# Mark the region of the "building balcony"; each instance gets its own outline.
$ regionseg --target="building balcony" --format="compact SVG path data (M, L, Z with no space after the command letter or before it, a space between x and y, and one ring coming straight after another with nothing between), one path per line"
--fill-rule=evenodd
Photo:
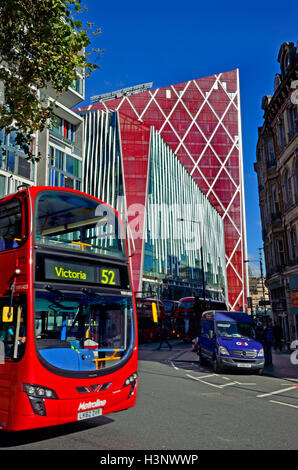
M49 134L50 132L50 136L54 137L54 138L59 140L68 145L71 149L72 154L73 154L77 156L82 157L82 149L75 146L73 142L69 139L65 137L61 136L61 134L58 134L60 133L51 129L50 128Z
M70 109L76 106L85 99L84 80L80 79L72 84L67 90L60 94L59 94L49 85L44 92L49 96L55 101Z

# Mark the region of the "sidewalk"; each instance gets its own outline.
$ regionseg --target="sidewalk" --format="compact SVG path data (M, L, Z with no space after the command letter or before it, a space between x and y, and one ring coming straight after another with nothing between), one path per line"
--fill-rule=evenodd
M272 350L272 366L264 368L264 375L267 375L285 379L297 381L298 383L298 364L293 364L291 361L291 353L287 351L285 352L281 352Z
M162 361L196 362L199 363L197 354L192 351L192 345L188 344L178 343L175 341L169 341L172 346L171 351L166 345L160 350L157 349L159 343L139 344L139 360ZM292 364L291 359L291 353L287 352L281 352L272 350L272 366L265 368L263 375L275 377L298 382L298 364Z

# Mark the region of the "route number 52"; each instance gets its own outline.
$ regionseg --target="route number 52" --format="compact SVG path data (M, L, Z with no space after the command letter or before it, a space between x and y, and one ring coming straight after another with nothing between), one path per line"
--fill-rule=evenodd
M115 285L115 272L112 270L107 269L103 269L101 273L101 283L104 284Z

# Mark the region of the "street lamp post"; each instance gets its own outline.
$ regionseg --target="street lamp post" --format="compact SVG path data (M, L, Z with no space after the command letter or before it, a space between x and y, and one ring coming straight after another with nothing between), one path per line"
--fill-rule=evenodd
M201 227L201 221L189 220L183 218L179 218L176 220L182 222L184 221L198 224L199 226L200 240L201 244L200 248L201 264L202 279L203 297L205 303L206 298L206 294L205 275L204 265L203 252L202 234Z

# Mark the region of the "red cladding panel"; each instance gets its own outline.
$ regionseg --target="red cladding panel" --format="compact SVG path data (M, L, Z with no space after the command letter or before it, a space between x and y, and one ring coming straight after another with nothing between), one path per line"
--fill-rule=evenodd
M119 113L120 126L122 149L124 177L125 190L128 213L128 221L133 233L135 248L135 252L131 259L132 265L132 272L135 292L141 289L139 285L142 260L143 232L145 217L144 209L146 204L146 196L149 148L150 142L150 128L135 120Z

